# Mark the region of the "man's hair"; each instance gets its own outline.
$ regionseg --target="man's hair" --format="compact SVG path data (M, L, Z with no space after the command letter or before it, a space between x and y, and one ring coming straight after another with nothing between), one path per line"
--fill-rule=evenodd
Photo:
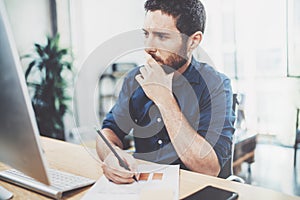
M189 36L196 32L196 31L200 31L204 33L206 17L206 13L203 4L198 0L146 0L144 7L146 12L160 10L164 13L173 16L177 20L176 25L177 29L181 32Z

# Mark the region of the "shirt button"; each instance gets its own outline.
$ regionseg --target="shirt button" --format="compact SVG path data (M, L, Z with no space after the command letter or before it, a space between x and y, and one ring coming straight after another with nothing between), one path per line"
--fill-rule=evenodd
M160 117L158 117L157 120L157 122L161 122L162 121Z
M158 142L159 146L160 145L163 143L162 140L159 139Z

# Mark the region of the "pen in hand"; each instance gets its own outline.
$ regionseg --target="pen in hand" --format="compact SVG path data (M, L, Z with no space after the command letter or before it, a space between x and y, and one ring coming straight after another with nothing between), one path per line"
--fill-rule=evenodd
M105 143L109 148L118 160L120 166L124 168L129 171L130 171L130 169L126 162L118 155L116 151L111 145L107 139L105 137L100 130L95 127L94 127L98 134L103 140ZM133 178L137 183L138 181L135 175L133 175Z

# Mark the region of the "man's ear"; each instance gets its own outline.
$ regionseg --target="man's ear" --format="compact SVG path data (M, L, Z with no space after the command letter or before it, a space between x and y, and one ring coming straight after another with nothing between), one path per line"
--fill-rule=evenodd
M202 39L202 35L203 35L201 31L198 31L196 32L190 36L189 37L189 43L188 50L192 52L193 50L197 48L200 43Z

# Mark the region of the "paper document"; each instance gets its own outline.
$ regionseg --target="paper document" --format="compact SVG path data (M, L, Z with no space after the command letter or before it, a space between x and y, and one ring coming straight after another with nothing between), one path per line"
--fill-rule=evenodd
M110 181L103 175L92 187L85 195L82 199L83 200L103 199L108 200L145 200L150 199L179 200L179 165L169 165L147 164L143 164L138 166L138 170L140 174L139 181L131 184L116 184Z

